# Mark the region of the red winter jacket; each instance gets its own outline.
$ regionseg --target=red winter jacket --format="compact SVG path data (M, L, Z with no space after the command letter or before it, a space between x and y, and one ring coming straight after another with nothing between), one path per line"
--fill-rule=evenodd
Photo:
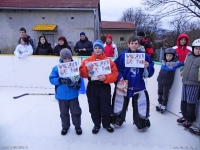
M178 58L180 62L184 63L185 58L188 53L191 52L187 47L189 42L189 38L187 34L180 34L178 37L177 41L176 42L177 46L176 51L177 56L178 54ZM183 46L180 45L180 39L182 38L186 38L186 44Z

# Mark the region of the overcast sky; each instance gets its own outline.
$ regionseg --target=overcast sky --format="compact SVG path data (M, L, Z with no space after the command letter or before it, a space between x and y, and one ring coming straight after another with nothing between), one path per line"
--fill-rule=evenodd
M101 20L104 21L118 21L122 15L123 12L128 8L140 7L144 8L143 7L141 4L141 1L143 0L100 0L101 17ZM166 23L170 21L169 20L168 18L165 18L163 22L162 20L162 27L168 29L170 28L168 23Z
M128 8L135 7L142 7L141 3L140 5L141 0L100 0L101 16L101 20L104 21L118 21L120 17L121 17L124 10Z

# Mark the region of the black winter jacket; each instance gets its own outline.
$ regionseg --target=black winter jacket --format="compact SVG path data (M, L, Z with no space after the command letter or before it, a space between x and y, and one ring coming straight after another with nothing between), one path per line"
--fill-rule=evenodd
M76 44L74 48L74 50L77 54L78 52L78 56L91 56L91 55L93 51L93 45L91 41L90 42L86 36L85 39L86 40L79 40ZM80 51L79 53L79 49L83 49L84 48L87 50L85 51Z
M71 48L69 45L59 45L59 44L55 46L53 52L54 55L59 56L60 56L60 51L64 48L66 48L70 50L73 56L73 54Z
M34 54L37 55L53 55L53 50L50 43L45 43L43 44L39 42L35 52Z

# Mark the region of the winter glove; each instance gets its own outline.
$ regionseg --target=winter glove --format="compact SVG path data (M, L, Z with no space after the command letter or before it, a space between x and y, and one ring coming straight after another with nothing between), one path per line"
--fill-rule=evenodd
M76 76L70 77L71 82L70 87L74 88L79 89L81 84L81 79L80 75L78 75Z
M71 83L71 79L67 78L59 78L59 82L63 84L66 84L68 87Z

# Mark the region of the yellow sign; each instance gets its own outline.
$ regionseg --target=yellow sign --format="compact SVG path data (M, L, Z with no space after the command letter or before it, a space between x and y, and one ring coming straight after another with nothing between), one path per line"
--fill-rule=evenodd
M55 24L37 24L32 30L36 31L40 30L44 30L49 31L47 30L51 31L56 30L54 29L58 26Z

